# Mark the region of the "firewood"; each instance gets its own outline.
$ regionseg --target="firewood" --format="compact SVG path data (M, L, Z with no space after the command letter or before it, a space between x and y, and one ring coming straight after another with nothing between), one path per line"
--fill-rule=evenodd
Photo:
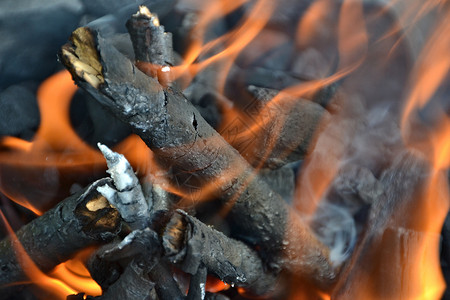
M207 269L208 273L212 274L223 281L233 286L245 288L248 293L259 296L264 295L274 289L277 277L271 272L268 272L256 251L252 249L242 242L229 238L222 233L210 227L184 212L180 210L173 215L166 228L162 239L166 254L170 261L174 262L185 272L194 275L203 267Z
M207 198L220 197L229 211L227 218L231 225L231 235L257 248L266 265L274 271L284 268L310 279L324 288L329 288L335 279L335 270L329 260L329 250L317 240L304 222L292 213L283 199L271 191L265 183L256 176L255 172L242 156L221 137L202 117L181 93L171 88L164 89L157 81L141 72L125 57L100 36L86 28L78 28L71 38L74 44L66 44L63 48L60 56L63 63L71 72L77 84L110 110L119 118L129 124L165 165L171 167L179 182L185 182L201 191L208 185L210 192ZM95 67L79 68L91 62ZM81 39L87 42L80 44ZM81 51L77 48L90 50ZM284 259L285 253L289 259Z
M186 300L204 299L206 293L205 288L207 277L207 271L206 267L202 266L200 267L199 267L196 273L190 278L188 295L186 296Z
M147 75L158 79L162 85L166 86L171 83L170 68L174 63L174 58L172 46L172 34L164 31L164 27L160 23L158 17L150 12L146 6L140 6L139 11L135 14L127 21L126 26L130 34L135 55L136 65Z
M17 239L7 237L0 242L0 286L20 281L26 280L26 266L22 266L18 257L26 254L19 251L17 243L21 244L26 253L41 271L46 272L75 255L79 251L87 247L111 241L121 230L121 223L119 214L116 209L110 206L106 199L97 192L96 188L101 185L111 184L109 179L102 179L95 182L82 191L67 198L41 216L24 226L15 233Z

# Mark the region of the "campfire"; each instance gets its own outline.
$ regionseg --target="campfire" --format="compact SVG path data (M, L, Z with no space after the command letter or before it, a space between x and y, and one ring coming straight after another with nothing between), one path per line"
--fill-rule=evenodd
M130 1L45 1L38 7L24 1L0 4L3 35L0 92L0 211L4 231L0 246L0 299L442 299L448 296L445 285L450 279L449 167L450 163L450 109L447 86L450 66L449 4L442 0L346 0ZM30 22L29 30L16 30L20 22Z

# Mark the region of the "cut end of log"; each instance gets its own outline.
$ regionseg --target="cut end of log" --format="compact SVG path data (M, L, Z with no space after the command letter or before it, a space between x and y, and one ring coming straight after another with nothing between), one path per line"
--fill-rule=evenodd
M166 226L163 236L163 244L165 251L168 256L177 254L183 247L185 238L185 232L187 224L184 218L181 214L174 214Z
M84 27L80 27L73 32L70 38L72 43L63 46L61 52L61 59L63 63L69 70L74 77L81 78L95 88L104 82L103 69L99 59L99 55L96 49L96 45L92 31L88 28Z
M86 203L86 207L89 211L93 212L97 211L101 209L108 208L112 208L107 199L103 196L99 196L98 198L95 198L91 200Z
M75 216L80 222L84 233L90 236L103 236L106 238L114 236L121 230L121 220L119 212L113 207L109 203L105 197L104 197L93 188L84 196L84 200L78 204L74 212ZM94 185L98 184L105 181L100 181Z

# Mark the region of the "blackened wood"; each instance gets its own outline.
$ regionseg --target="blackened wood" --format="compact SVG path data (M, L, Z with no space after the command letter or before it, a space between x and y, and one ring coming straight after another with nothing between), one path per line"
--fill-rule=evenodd
M82 300L86 299L91 300L127 299L132 300L149 300L158 299L153 282L149 280L148 276L144 267L133 260L126 265L124 270L119 279L114 282L108 289L103 291L102 295L97 297L87 296L83 293L68 296L66 300Z
M420 153L405 151L396 158L391 167L381 174L380 181L385 191L373 203L369 215L367 224L350 260L345 264L335 289L332 294L332 299L359 299L363 298L378 299L403 299L421 298L415 292L421 288L411 281L419 269L414 269L410 266L424 263L412 259L414 253L424 247L418 243L429 240L430 236L435 236L434 242L439 242L439 230L427 228L431 217L424 214L434 208L432 219L440 218L439 214L442 214L442 222L446 212L438 209L447 201L442 193L434 190L434 197L427 197L425 192L433 172L428 162ZM443 188L444 181L442 174L435 173L436 188Z
M17 256L24 254L19 251L17 243L20 242L26 253L34 262L38 268L45 272L50 270L59 264L69 259L79 251L89 246L110 241L120 232L120 217L117 211L106 202L96 190L96 186L110 182L108 179L102 179L92 184L86 189L65 199L52 209L24 226L15 233L17 239L6 238L0 242L0 286L27 279L26 272L27 266L22 266Z
M200 268L205 267L212 274L229 285L245 288L251 294L260 296L266 294L275 288L276 278L276 273L267 271L262 260L255 251L242 242L229 238L222 233L210 227L182 211L178 210L173 216L167 226L163 236L163 244L170 261L177 263L183 271L193 275L197 273Z
M320 105L309 100L294 97L279 91L250 85L248 89L255 99L244 110L246 124L244 134L232 136L231 145L237 149L253 166L264 167L274 169L289 163L303 159L314 146L317 134L330 118L329 113Z
M129 31L133 46L136 60L140 61L153 63L162 66L169 65L173 65L174 59L172 45L172 34L164 31L164 26L160 25L158 17L150 12L146 7L141 7L140 10L129 19L126 24L128 31Z
M232 226L231 231L232 236L258 248L259 253L266 265L273 270L286 269L310 279L324 289L329 288L335 278L335 271L329 260L329 249L320 243L303 220L295 215L280 196L271 191L267 184L258 178L252 168L240 154L223 139L202 117L180 92L170 88L163 89L157 81L141 72L126 58L116 50L103 38L86 30L78 29L73 35L83 34L88 42L84 46L95 44L96 56L87 58L81 55L76 58L70 54L77 50L70 44L63 46L61 57L63 62L72 73L77 84L115 114L118 118L131 125L134 130L154 152L159 159L172 168L181 187L200 190L208 185L211 189L210 198L220 197L229 211L227 218ZM90 85L85 73L72 67L76 59L88 62L97 58L102 67L100 84Z
M169 265L163 261L161 261L153 267L149 272L149 276L151 280L155 282L155 286L156 292L160 300L167 300L171 299L176 300L182 300L185 298L178 286L178 285L174 279L171 269Z
M158 79L164 85L168 85L171 81L169 69L167 68L163 69L164 66L172 66L174 63L174 59L172 41L172 34L164 31L164 26L160 25L158 17L150 12L147 7L141 6L138 12L131 17L127 22L126 25L132 41L136 61L136 65L148 75Z
M125 269L118 280L105 291L99 299L113 299L146 300L157 299L155 289L154 291L155 285L148 276L145 264L141 264L137 261L133 260L125 266Z
M87 266L92 277L101 287L103 291L107 291L111 287L121 278L127 266L131 261L135 260L135 264L147 274L150 269L159 261L161 250L160 244L156 233L148 227L142 230L135 230L128 234L123 240L110 243L99 248L95 252L88 261ZM145 257L144 262L141 258Z
M205 288L207 277L207 271L206 267L202 266L200 266L195 274L191 276L189 284L189 289L188 293L186 297L186 300L195 300L199 299L203 300L205 297L206 291L205 293Z

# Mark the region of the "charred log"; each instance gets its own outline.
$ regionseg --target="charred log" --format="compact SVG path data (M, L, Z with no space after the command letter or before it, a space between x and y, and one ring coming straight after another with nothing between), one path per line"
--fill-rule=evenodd
M223 281L233 286L241 287L245 289L251 294L260 296L266 294L275 287L276 277L272 272L267 272L257 252L251 249L244 243L227 237L222 233L208 226L191 216L181 211L177 211L172 218L166 228L163 238L163 243L167 257L172 261L178 264L184 272L195 275L204 267L212 274Z
M95 190L98 185L110 184L108 178L97 181L81 192L67 198L41 216L24 226L15 233L15 237L8 237L0 242L0 285L3 286L15 282L27 280L27 267L22 265L23 256L27 255L36 265L39 269L45 272L50 270L59 264L69 259L79 251L89 246L111 241L119 232L121 228L120 217L116 209L110 206L106 199Z

